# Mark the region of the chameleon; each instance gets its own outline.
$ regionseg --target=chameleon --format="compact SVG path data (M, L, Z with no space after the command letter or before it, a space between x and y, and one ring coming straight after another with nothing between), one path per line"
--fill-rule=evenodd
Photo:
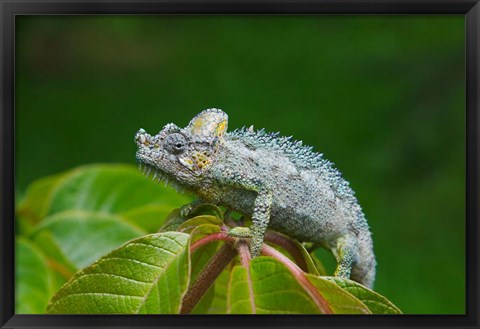
M176 188L196 195L198 199L193 204L206 202L224 206L253 219L250 227L232 227L228 233L231 237L250 238L250 250L252 259L260 255L266 229L269 228L294 238L301 242L313 243L330 251L335 257L337 264L334 275L338 277L350 278L372 289L375 280L376 264L370 228L352 188L332 162L324 158L323 154L314 152L312 147L276 133L267 133L264 129L254 130L253 126L244 127L227 133L228 115L220 109L210 108L198 113L183 129L172 123L166 124L157 135L151 135L141 128L135 135L137 163L148 177L153 171L153 180L170 182Z

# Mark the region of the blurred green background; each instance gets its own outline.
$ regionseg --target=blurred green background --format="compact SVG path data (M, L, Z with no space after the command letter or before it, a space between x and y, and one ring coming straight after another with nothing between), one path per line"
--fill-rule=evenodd
M465 208L464 133L464 16L117 16L43 16L16 16L16 172L17 194L22 195L33 180L87 163L135 163L134 133L141 127L154 134L170 121L184 127L195 114L208 107L222 108L230 115L229 129L252 125L301 139L334 162L354 188L372 228L378 265L375 290L389 298L406 313L456 314L465 312ZM322 258L333 268L333 257L322 251Z

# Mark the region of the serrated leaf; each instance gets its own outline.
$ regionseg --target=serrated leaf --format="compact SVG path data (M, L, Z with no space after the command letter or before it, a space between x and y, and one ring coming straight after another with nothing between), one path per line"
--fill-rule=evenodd
M58 287L59 285L56 281L54 275L48 265L46 257L36 245L23 238L17 238L15 248L16 271L15 272L15 313L20 314L33 314L44 313L49 298Z
M371 313L367 306L354 296L347 291L342 289L337 285L324 278L316 276L309 274L305 274L308 279L318 290L327 301L334 314L369 314Z
M386 298L383 296L373 291L354 281L348 279L336 277L325 277L324 279L328 280L334 283L354 296L364 303L370 310L374 314L402 314L401 310Z
M68 211L47 217L38 227L36 231L31 234L35 240L36 235L46 232L48 232L65 258L78 269L89 265L99 257L119 246L125 242L134 238L145 234L146 232L124 221L118 216L111 214L105 214L92 212L78 211Z
M188 235L180 232L163 232L149 235L129 241L119 248L102 257L90 266L78 272L51 300L47 309L48 314L146 314L170 314L179 312L182 298L188 286L189 276L189 271Z
M235 266L230 273L227 298L227 312L246 314L254 313L289 314L293 313L304 314L317 314L323 312L314 300L308 289L316 289L318 294L322 297L331 311L335 314L370 314L368 307L355 297L335 284L327 280L311 274L303 274L313 284L309 287L302 284L288 269L284 264L270 257L257 257L251 261L249 270L242 266Z

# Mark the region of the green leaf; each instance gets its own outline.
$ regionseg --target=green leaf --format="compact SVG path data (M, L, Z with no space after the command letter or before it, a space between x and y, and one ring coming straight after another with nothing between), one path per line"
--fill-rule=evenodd
M76 266L69 260L53 237L51 232L44 230L32 236L32 240L35 244L41 248L49 264L53 271L54 271L64 278L64 280L69 280L77 270L79 268Z
M181 305L181 300L188 286L189 276L189 264L188 241L189 235L178 232L167 232L153 234L132 240L107 255L102 257L90 266L78 272L51 300L47 309L48 314L121 314L165 314L178 313Z
M20 314L32 314L44 313L49 298L59 286L52 271L48 266L47 260L39 248L35 245L24 238L19 238L16 240L15 253L16 262L15 281L15 313Z
M134 166L122 165L91 165L78 168L66 174L52 192L49 201L48 215L68 210L75 209L121 214L129 213L134 209L144 207L149 204L163 205L171 208L175 208L191 200L179 194L171 188L166 188L146 178Z
M181 224L176 230L181 231L187 233L191 232L196 229L200 226L203 225L216 226L217 228L216 232L220 231L220 227L223 223L223 221L217 217L209 215L202 215L195 217L188 220ZM214 232L210 232L208 233L212 233ZM198 229L197 232L199 232Z
M38 223L46 214L48 210L48 206L52 191L55 186L65 174L60 174L51 176L39 179L30 185L27 190L25 196L18 205L16 209L17 216L25 218L32 224Z
M34 223L33 225L29 218L22 216L21 216L17 214L15 220L15 232L16 236L29 236L34 229L35 225Z
M344 290L337 285L324 278L316 276L310 274L306 274L308 279L318 290L327 301L334 314L369 314L371 313L367 306L358 299L349 293L348 291Z
M121 216L130 222L142 228L150 233L154 233L159 231L159 229L163 224L171 212L172 210L172 206L166 205L147 204L147 205L140 207L121 213Z
M79 268L89 265L99 257L119 246L125 242L134 238L145 234L146 232L121 219L120 217L115 215L81 211L65 211L48 217L41 223L33 234L34 240L37 235L44 232L48 232L65 258L72 264Z
M320 312L318 308L314 302L303 288L284 265L270 257L257 257L251 261L249 270L242 266L235 266L230 274L227 299L227 312L234 314L248 314L252 313L265 314L299 314L303 313L316 314Z
M323 276L327 275L327 272L324 265L323 266L323 262L318 259L317 255L313 252L312 252L310 253L309 253L311 261L312 260L315 267L317 269L318 275Z
M198 205L192 210L188 216L189 219L195 217L204 215L208 215L216 217L220 219L221 221L223 218L223 213L221 209L217 206L213 204L208 203L204 203Z
M74 209L105 212L118 214L149 232L157 231L171 210L191 201L191 198L178 194L173 188L160 185L146 178L134 166L114 164L96 164L84 166L56 175L40 179L30 185L24 197L17 207L17 216L27 218L30 223L34 224L40 222L45 216L64 211Z
M235 266L230 273L227 296L227 312L238 314L262 313L281 314L317 314L322 312L311 296L309 289L316 289L317 293L325 300L328 306L334 314L367 314L371 313L366 305L347 291L327 280L311 274L305 274L306 278L311 282L313 286L307 287L301 284L298 278L294 277L284 264L270 257L257 257L251 261L249 269L242 266Z
M336 277L325 277L324 279L332 282L350 293L364 303L370 310L374 314L402 314L401 310L386 298L383 296L373 291L354 281L348 279Z
M313 260L310 253L306 250L302 244L297 242L298 241L294 241L301 253L303 258L304 258L307 265L308 271L308 273L310 273L318 276L323 268L320 262L320 264L319 264Z
M179 226L183 223L185 222L185 220L180 214L180 208L177 208L172 211L167 217L163 223L159 230L159 232L173 231L176 231Z

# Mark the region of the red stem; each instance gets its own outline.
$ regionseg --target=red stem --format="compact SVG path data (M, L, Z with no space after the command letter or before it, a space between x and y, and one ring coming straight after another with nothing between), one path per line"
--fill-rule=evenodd
M221 240L233 242L235 238L228 236L228 232L220 232L216 233L213 233L206 236L194 242L190 247L190 252L192 253L193 252L202 246L206 245L206 244Z
M294 263L287 257L273 248L265 244L264 243L262 250L262 254L268 256L274 257L285 265L313 300L323 314L331 314L333 313L330 307L327 302L312 283L308 279L303 271Z
M221 273L235 256L236 252L229 243L225 243L220 248L216 254L209 261L199 274L195 282L191 285L183 298L181 307L180 314L189 314Z

